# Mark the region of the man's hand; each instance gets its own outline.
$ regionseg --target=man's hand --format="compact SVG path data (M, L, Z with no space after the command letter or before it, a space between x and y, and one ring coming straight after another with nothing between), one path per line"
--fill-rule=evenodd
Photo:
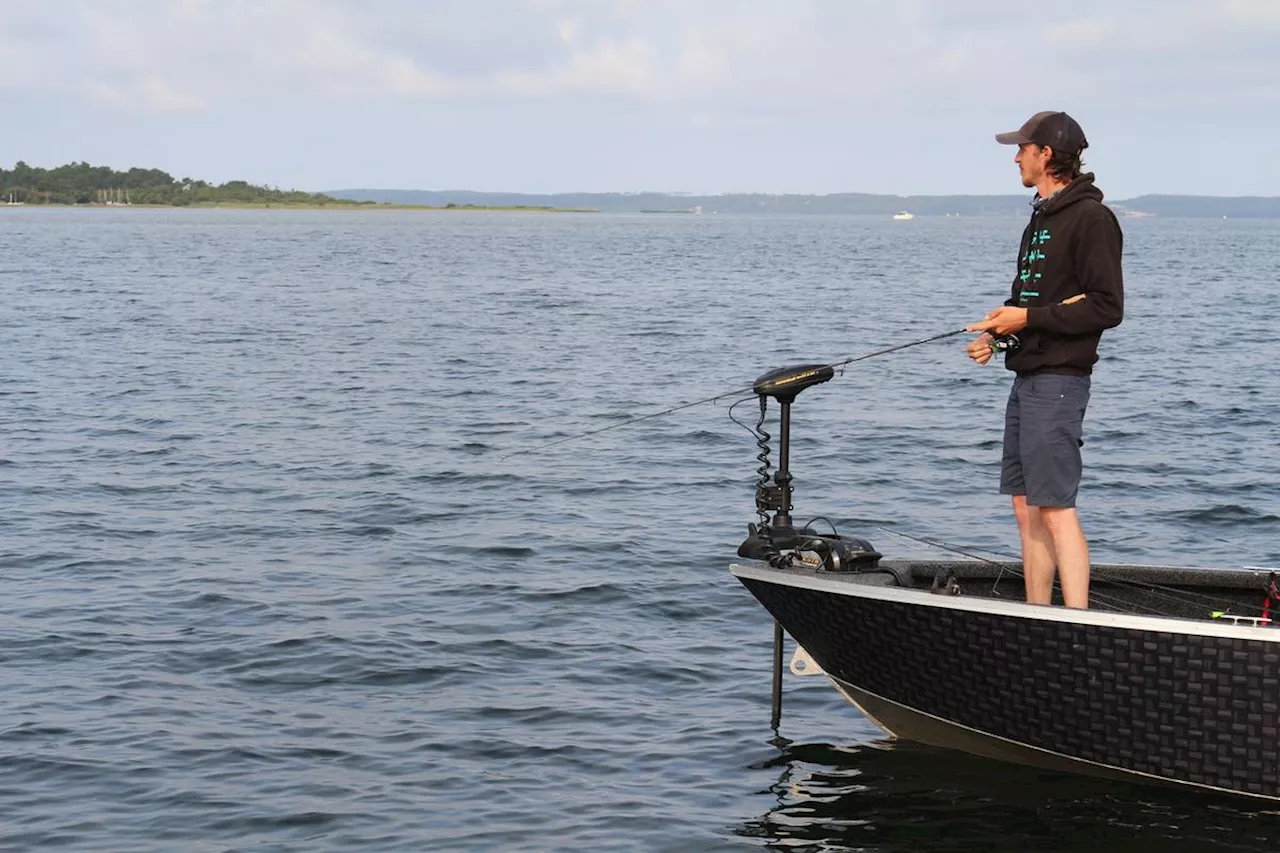
M1002 306L987 314L985 320L965 327L969 331L986 331L999 336L1012 334L1020 331L1027 326L1027 309L1010 306Z
M989 333L984 333L969 343L967 349L967 355L979 365L984 365L991 359L993 352L991 345L992 339Z

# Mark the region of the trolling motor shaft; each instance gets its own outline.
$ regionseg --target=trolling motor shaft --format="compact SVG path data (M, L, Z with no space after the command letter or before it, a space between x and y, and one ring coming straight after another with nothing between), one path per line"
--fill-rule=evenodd
M835 375L834 366L823 364L806 364L776 369L758 377L752 389L760 397L761 421L758 427L761 465L756 491L756 505L761 523L748 525L748 537L738 549L739 556L762 560L776 566L788 565L791 559L781 551L811 550L819 555L825 569L835 571L849 571L866 566L874 566L880 556L867 541L832 533L819 534L807 527L797 530L792 519L792 497L794 490L789 466L790 458L791 405L798 394L806 388L829 381ZM769 396L779 401L779 462L776 472L769 474L768 451L768 435L762 429ZM774 514L770 522L768 514L771 510Z
M759 484L757 491L757 505L761 510L775 510L772 526L776 533L792 527L791 511L793 507L791 500L794 491L789 467L790 447L791 405L797 395L806 388L828 381L834 376L834 369L827 365L814 364L780 368L758 377L752 389L761 399L762 413L766 397L774 397L780 404L779 459L777 472L772 476L774 485Z

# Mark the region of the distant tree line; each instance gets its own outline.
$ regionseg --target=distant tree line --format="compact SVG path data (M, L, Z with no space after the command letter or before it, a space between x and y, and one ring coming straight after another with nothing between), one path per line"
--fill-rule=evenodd
M330 189L330 196L351 201L373 201L384 204L466 208L557 209L594 210L611 213L638 213L646 211L687 211L700 208L704 214L840 214L888 216L904 209L918 216L972 216L995 215L1027 217L1030 194L980 195L894 195L855 193L799 194L736 193L711 195L655 192L526 194L496 192L356 189ZM1154 215L1164 217L1231 218L1280 218L1280 197L1232 197L1169 195L1145 195L1127 199L1108 199L1108 203L1131 216Z
M254 185L244 181L232 181L219 185L185 177L178 179L159 169L130 168L126 171L117 171L105 166L93 166L86 162L73 163L50 169L30 166L19 160L10 171L0 168L0 203L11 201L29 204L64 204L125 203L182 206L223 203L270 204L353 204L348 200L299 191L285 191L274 187Z

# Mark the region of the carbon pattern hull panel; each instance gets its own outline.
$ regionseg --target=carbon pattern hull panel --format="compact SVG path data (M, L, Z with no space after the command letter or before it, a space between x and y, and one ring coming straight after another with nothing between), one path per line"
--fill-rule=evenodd
M985 612L959 600L912 589L882 593L852 584L838 591L739 575L739 579L838 684L841 690L880 725L900 737L1001 759L1102 775L1127 774L1280 800L1280 643L1269 639L1275 629L1236 630L1216 629L1220 635L1202 634L1193 623L1178 631L1180 620L1158 620L1160 629L1072 621L1072 611L1000 603L1008 612Z

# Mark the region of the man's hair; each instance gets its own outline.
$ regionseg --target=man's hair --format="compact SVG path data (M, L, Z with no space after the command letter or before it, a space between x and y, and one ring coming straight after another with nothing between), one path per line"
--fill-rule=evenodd
M1046 166L1046 170L1056 179L1065 182L1069 182L1082 174L1083 164L1081 157L1082 151L1073 152L1061 151L1049 145L1052 155Z

